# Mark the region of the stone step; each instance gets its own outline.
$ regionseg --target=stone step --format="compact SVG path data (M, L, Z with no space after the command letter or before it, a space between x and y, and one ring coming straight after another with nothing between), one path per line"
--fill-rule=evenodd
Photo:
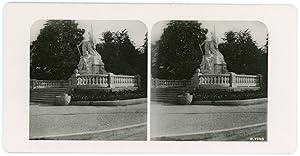
M43 103L55 103L55 100L32 100L29 102L33 102L40 103L38 102Z
M166 90L154 90L150 92L153 93L153 92L156 93L154 92L159 93L179 93L184 91L174 91L170 90L172 91Z
M43 90L45 91L30 91L33 93L55 93L64 92L67 90L63 90L51 91Z
M176 103L177 101L177 96L182 93L183 93L184 89L185 90L187 89L171 88L157 88L153 89L152 87L151 92L151 101L156 102L161 102Z
M55 93L31 93L30 96L55 96L53 95L57 96L55 95L60 95L64 93L65 92L59 92Z
M55 97L64 93L67 91L67 88L38 88L40 89L36 89L30 90L30 100L31 102L44 103L54 103L55 101Z
M151 92L151 94L180 94L182 92Z
M176 103L176 100L172 100L160 99L151 99L152 102L163 102Z
M154 96L152 96L151 99L153 98L153 99L157 98L162 99L176 99L177 97L170 96L168 97Z
M47 97L35 96L36 97L31 97L31 99L55 99L55 96Z
M163 99L151 99L151 101L158 102L171 102L176 103L177 100Z

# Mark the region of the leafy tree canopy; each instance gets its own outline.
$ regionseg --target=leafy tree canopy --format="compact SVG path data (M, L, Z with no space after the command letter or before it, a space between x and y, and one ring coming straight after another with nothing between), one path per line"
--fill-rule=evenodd
M219 44L219 49L224 56L225 60L226 61L228 70L234 72L238 73L253 74L264 74L266 69L266 65L267 59L266 61L267 56L265 50L262 49L264 48L259 48L256 43L253 39L249 30L248 29L243 31L237 32L230 31L225 33L225 37L223 39L223 43Z
M78 24L73 20L50 20L46 22L46 23L44 28L40 30L40 34L37 38L37 40L33 41L30 47L31 52L30 54L31 58L30 69L30 77L36 79L66 79L70 77L70 76L77 67L78 61L80 56L77 49L76 45L80 43L83 39L84 30L78 28Z
M156 58L152 61L155 61L155 65L152 71L152 77L156 77L164 79L189 79L193 74L195 69L199 66L201 62L202 54L199 50L199 46L206 38L206 34L208 30L202 27L201 23L197 21L170 21L167 26L163 31L163 33L160 39L157 43L157 47L154 52Z
M147 55L148 43L147 34L145 34L144 44L140 47L135 47L128 34L126 29L122 31L110 32L112 31L107 31L103 33L100 39L101 43L97 44L96 47L97 50L101 55L107 71L116 74L137 75L138 73L141 77L143 86L146 87L147 83Z

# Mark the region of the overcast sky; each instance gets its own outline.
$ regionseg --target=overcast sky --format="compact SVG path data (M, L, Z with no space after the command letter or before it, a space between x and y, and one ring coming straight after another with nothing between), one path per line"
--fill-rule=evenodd
M258 46L262 46L266 43L267 33L267 29L263 23L254 21L233 22L225 21L198 21L201 22L203 27L207 28L210 33L214 30L214 26L215 26L216 34L218 41L221 42L224 37L224 33L229 31L231 30L235 31L239 31L249 29L254 40L257 42ZM153 26L151 34L151 39L152 37L151 43L153 43L158 40L159 40L163 32L163 29L167 27L167 25L168 21L162 21L157 23Z
M95 21L97 20L92 21L88 20L79 20L75 21L79 24L78 27L87 30L85 31L90 31L92 24L94 36L97 37L95 42L100 42L99 38L102 33L109 30L110 31L121 31L125 29L127 29L129 37L134 43L136 47L138 47L142 46L144 42L145 34L147 33L147 29L143 23L138 21L115 21L103 20ZM40 31L44 26L46 20L39 20L32 25L31 30L30 40L32 41L36 40L37 36L39 35Z

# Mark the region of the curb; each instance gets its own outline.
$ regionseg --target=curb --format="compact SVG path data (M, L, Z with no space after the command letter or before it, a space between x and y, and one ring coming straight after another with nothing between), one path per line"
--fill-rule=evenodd
M109 101L71 101L70 105L85 106L121 106L130 105L146 103L147 102L147 98L140 98L138 99L121 100Z
M194 101L190 104L193 105L250 105L266 103L269 100L266 98L259 98L257 99L238 100L228 100L212 101Z
M195 133L177 134L173 135L161 136L151 138L151 140L156 141L232 141L251 136L251 135L256 134L260 132L266 132L267 127L267 123L265 122L266 123L261 123L257 124L244 126L240 127L225 129L211 131L205 132Z
M124 137L133 135L142 131L145 131L147 127L147 123L141 123L143 124L139 124L121 127L107 130L103 130L86 132L77 133L65 134L58 135L40 136L35 136L29 139L32 140L119 140Z

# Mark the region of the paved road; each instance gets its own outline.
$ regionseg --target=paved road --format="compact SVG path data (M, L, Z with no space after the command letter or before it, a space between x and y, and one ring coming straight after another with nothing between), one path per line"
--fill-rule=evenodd
M267 120L267 104L252 105L246 106L229 106L187 105L170 105L162 103L152 103L151 106L150 125L151 129L150 132L152 137L176 134L189 133L204 132L214 130L224 129L266 122Z
M35 105L30 105L30 137L37 136L41 136L54 135L75 133L93 131L100 130L104 130L126 126L138 124L146 122L147 118L147 107L146 103L142 104L123 106L57 106ZM143 138L146 138L146 136L142 136L147 132L141 132L134 135L130 138L123 138L126 139L131 139L135 140Z

